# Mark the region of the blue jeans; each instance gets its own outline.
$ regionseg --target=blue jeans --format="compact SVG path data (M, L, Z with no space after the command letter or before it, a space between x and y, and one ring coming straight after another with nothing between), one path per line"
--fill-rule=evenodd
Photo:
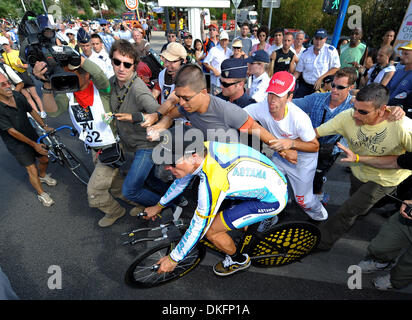
M152 159L152 149L141 149L136 151L134 159L123 184L122 191L123 196L132 201L147 207L156 205L168 188L167 184L154 176L154 163ZM148 185L151 189L147 189ZM151 190L152 188L155 192Z

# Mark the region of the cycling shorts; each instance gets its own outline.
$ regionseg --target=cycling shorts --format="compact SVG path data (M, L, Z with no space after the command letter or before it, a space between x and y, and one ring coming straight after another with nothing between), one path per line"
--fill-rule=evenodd
M279 206L279 202L266 202L255 200L250 201L243 201L239 204L236 204L227 209L223 210L222 215L222 220L226 227L230 230L235 229L239 229L244 227L261 221L274 216L283 210L283 206L281 209Z

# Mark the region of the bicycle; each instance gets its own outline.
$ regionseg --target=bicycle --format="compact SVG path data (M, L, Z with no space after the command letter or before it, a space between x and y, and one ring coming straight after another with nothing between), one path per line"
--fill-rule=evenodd
M65 125L59 127L47 133L35 120L35 119L29 116L29 120L32 125L35 129L39 137L36 142L45 144L48 151L48 156L51 162L58 162L62 166L68 168L73 175L83 184L87 185L91 175L90 171L87 167L74 152L61 142L58 140L57 132L66 129L71 131L71 135L74 136L76 135L76 131L72 127Z
M204 257L207 248L215 252L226 255L204 237L177 266L171 273L157 274L159 266L155 263L162 257L169 254L176 246L189 225L182 219L170 217L170 212L166 213L167 209L163 211L160 226L152 228L143 228L124 233L131 239L123 243L132 245L143 242L151 241L155 242L162 241L160 244L146 250L137 257L127 270L125 274L125 281L128 285L139 288L149 288L164 284L182 277L197 267ZM257 231L259 223L251 225L239 237L235 237L235 242L241 253L247 253L252 261L252 265L258 267L275 267L287 265L301 260L312 252L320 242L320 231L316 226L307 222L288 222L283 224L276 225L263 233ZM162 235L137 239L134 235L144 231L160 231ZM144 212L137 215L140 217L145 216Z

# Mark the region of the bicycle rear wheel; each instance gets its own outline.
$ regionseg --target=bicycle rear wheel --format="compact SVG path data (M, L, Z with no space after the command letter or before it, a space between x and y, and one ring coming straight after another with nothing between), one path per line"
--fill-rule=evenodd
M185 259L180 262L172 272L168 273L158 274L156 266L157 261L164 256L169 254L174 248L177 245L178 241L161 244L146 251L137 257L135 261L131 264L126 272L125 277L126 283L134 287L141 288L149 288L161 285L174 280L181 278L197 266L203 258L205 254L205 248L200 245L195 246L185 258Z
M270 267L287 265L300 260L309 254L312 250L316 248L320 240L321 235L319 229L315 226L306 222L292 222L275 226L271 229L261 234L257 233L253 239L248 249L249 254L252 260L252 265L259 267Z
M69 169L74 176L81 182L86 185L88 184L91 174L90 170L87 167L79 158L75 153L68 148L66 147L60 147L61 149L60 150L63 161L65 167Z

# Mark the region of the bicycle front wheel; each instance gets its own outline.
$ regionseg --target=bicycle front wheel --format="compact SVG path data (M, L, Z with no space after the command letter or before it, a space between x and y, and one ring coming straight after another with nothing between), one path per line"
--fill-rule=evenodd
M91 174L90 170L87 167L79 158L75 153L68 148L66 147L62 148L62 146L60 150L64 166L69 169L74 176L82 183L86 185L88 184Z
M126 283L134 287L141 288L149 288L161 285L174 280L181 278L196 267L202 260L205 254L205 248L200 245L195 246L185 258L185 259L179 262L179 263L173 271L169 273L157 274L157 263L159 259L169 254L174 248L179 243L175 241L164 244L161 244L146 251L137 257L135 261L131 264L126 272L125 277Z
M320 240L321 235L319 229L315 226L306 222L292 222L284 224L277 225L271 229L261 234L256 234L253 241L250 245L248 252L252 260L252 265L259 267L270 267L286 265L294 262L299 261L309 254L312 250L316 248Z

